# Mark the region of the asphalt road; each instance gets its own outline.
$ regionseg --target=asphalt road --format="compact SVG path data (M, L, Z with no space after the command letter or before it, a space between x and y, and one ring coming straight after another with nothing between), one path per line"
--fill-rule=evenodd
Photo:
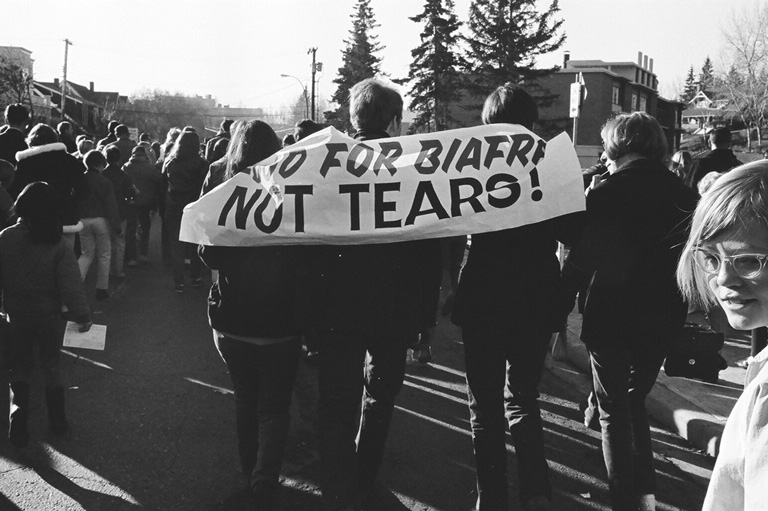
M205 314L206 289L189 289L183 294L174 293L171 272L159 262L159 253L152 251L150 265L128 270L128 277L114 287L113 297L103 302L92 300L96 322L109 325L105 351L66 349L62 362L71 432L69 438L55 439L48 434L41 380L38 373L33 392L30 447L22 451L14 449L5 438L0 438L0 511L49 510L125 511L138 509L164 511L238 511L247 509L247 498L237 459L231 382L214 347ZM462 347L458 330L441 316L433 363L426 367L410 366L397 406L380 480L377 510L464 511L471 509L475 498L473 458L463 375ZM568 366L549 361L541 387L547 449L555 492L552 508L560 510L609 510L599 435L581 426L577 403L586 396L587 378ZM294 395L291 433L285 459L281 510L305 511L321 509L317 482L320 469L315 426L317 392L315 368L303 362ZM700 510L713 460L690 449L676 435L654 429L659 510ZM514 451L510 444L510 492L517 496ZM88 279L89 295L93 295L93 283Z

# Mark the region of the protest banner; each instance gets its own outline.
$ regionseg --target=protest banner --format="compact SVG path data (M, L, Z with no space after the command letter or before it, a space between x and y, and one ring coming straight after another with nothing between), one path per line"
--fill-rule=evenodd
M519 125L497 124L439 132L358 142L332 128L327 128L279 152L233 177L185 208L180 237L182 241L205 245L242 246L304 244L371 244L471 234L512 228L583 210L585 203L580 167L569 137L564 133L547 142Z

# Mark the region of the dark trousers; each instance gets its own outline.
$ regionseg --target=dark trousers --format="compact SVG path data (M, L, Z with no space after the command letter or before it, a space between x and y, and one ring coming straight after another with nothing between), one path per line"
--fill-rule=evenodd
M520 485L520 500L524 503L537 495L551 499L551 489L544 449L542 421L538 404L538 390L551 333L545 328L499 333L473 329L465 326L462 330L466 363L466 373L473 444L476 462L478 495L477 510L484 511L507 509L509 501L507 477L506 430L510 431L517 456Z
M39 362L47 389L57 388L62 386L59 367L60 351L63 341L65 323L58 314L45 316L8 315L10 338L8 353L9 357L9 379L10 383L20 382L29 383L34 363L34 353L37 349Z
M213 333L217 348L228 369L234 388L236 421L239 453L243 471L252 487L258 483L278 484L285 445L289 430L289 410L301 352L300 338L268 345L257 345Z
M613 511L636 510L639 495L655 493L655 475L649 422L645 405L645 398L654 385L666 353L663 347L651 345L636 338L631 342L610 344L600 348L589 347L594 389L599 406L603 453L608 476Z
M323 467L321 485L325 509L335 510L358 505L360 496L371 490L382 459L396 397L402 386L405 373L406 341L379 337L322 332L318 336L319 352L319 391L320 448ZM362 412L358 413L362 395Z
M149 207L129 207L126 222L126 248L125 259L129 261L136 261L139 255L146 257L148 253L148 249L151 223L151 211Z
M184 274L186 251L187 247L193 245L179 240L183 208L173 207L167 204L165 214L165 223L170 239L171 260L174 278L174 285L184 284ZM202 263L196 253L190 254L190 278L193 280L200 278L202 274Z

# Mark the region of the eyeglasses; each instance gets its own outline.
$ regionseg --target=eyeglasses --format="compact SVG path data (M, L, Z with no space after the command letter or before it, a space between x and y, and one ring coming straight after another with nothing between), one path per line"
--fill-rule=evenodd
M768 260L768 255L764 254L738 254L724 257L719 254L709 251L700 247L693 248L694 261L699 268L706 273L714 275L719 273L721 266L724 261L730 263L734 271L741 277L747 279L751 279L757 277L763 270Z

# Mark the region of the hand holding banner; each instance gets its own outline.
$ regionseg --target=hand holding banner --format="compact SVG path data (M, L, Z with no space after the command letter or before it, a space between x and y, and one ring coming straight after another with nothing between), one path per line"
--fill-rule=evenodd
M580 167L570 140L564 133L547 142L519 125L497 124L441 132L365 141L355 140L329 127L279 152L227 181L185 208L180 237L182 241L206 245L241 246L306 244L370 244L471 234L512 228L583 210L585 205Z

